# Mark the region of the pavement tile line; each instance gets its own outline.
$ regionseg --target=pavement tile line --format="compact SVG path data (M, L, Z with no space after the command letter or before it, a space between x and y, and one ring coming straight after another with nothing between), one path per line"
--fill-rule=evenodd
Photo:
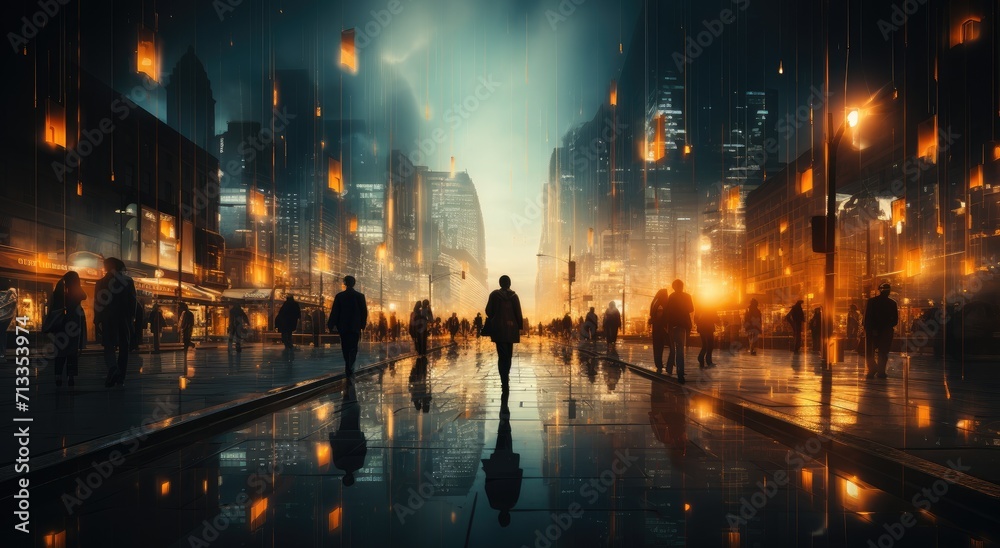
M167 418L150 424L140 433L129 430L106 435L62 449L33 456L31 463L33 479L43 476L39 481L40 485L88 470L94 462L102 462L112 451L121 450L131 460L172 447L191 444L192 438L208 437L221 428L232 427L316 396L348 377L345 372L325 374L261 393L253 394L228 402ZM354 376L370 375L394 363L418 357L414 351L358 367ZM22 474L16 474L12 465L0 470L0 490L13 493L15 484ZM134 443L140 443L138 450L126 452L121 448ZM449 343L441 346L428 348L429 352L440 351L456 343Z
M758 404L736 397L727 398L694 388L692 380L682 386L693 395L711 400L713 411L746 427L791 446L821 434L829 440L821 443L828 459L827 465L836 460L845 464L839 470L852 466L864 470L873 480L872 485L890 494L906 493L903 498L907 500L922 487L926 487L947 476L951 488L957 490L935 506L934 513L953 520L967 521L970 515L981 518L983 523L992 523L995 528L1000 528L1000 485L963 473L894 448L844 432L823 430L820 425L801 418L788 416ZM621 365L651 380L677 383L676 378L658 373L644 367L586 348L558 343L601 360ZM1000 531L996 531L994 540L1000 539Z

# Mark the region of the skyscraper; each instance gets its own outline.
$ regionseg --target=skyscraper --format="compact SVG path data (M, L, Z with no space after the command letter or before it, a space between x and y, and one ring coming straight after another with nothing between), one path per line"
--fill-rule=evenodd
M196 55L193 47L189 47L174 67L166 84L167 104L167 122L183 135L205 149L211 149L210 145L215 139L215 104L209 79L203 65Z

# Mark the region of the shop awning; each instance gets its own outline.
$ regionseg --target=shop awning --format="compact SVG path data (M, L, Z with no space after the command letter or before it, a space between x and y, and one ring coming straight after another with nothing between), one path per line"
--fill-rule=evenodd
M271 297L271 290L259 288L234 288L225 290L222 293L222 298L229 300L258 301L268 301Z
M144 292L156 297L162 297L177 298L178 281L162 278L149 278L135 277L134 281L138 292ZM180 286L180 300L203 303L212 303L220 301L223 294L217 291L181 281Z

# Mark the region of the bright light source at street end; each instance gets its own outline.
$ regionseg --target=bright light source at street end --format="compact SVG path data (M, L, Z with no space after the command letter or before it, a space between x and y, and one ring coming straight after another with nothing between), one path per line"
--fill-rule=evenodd
M860 118L860 113L858 109L853 109L849 111L847 119L849 126L853 128L858 126Z

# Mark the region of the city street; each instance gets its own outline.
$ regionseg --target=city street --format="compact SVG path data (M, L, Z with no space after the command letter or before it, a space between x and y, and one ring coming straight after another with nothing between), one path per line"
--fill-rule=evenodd
M702 387L699 371L689 372L690 389L545 339L529 338L517 347L509 395L501 393L492 344L462 341L432 355L426 364L412 358L362 372L354 383L336 382L325 394L205 438L192 437L182 449L135 462L127 460L94 486L77 489L86 472L42 486L35 496L45 517L38 534L64 531L68 543L83 545L132 545L151 533L165 545L262 546L374 546L406 543L415 538L428 545L506 546L641 545L785 545L819 542L840 545L865 545L901 522L906 546L955 546L997 541L997 523L970 517L959 524L915 509L916 499L898 497L872 486L865 475L839 465L814 438L784 445L721 415L700 391L718 392L716 385ZM808 384L819 380L805 366L800 373L788 366L788 356L758 356L768 371L755 370L742 359L721 360L748 399L770 406L781 400L808 421L810 411L825 415ZM835 385L830 420L849 431L840 412L862 388ZM861 425L871 412L859 408ZM629 347L621 355L642 350Z

